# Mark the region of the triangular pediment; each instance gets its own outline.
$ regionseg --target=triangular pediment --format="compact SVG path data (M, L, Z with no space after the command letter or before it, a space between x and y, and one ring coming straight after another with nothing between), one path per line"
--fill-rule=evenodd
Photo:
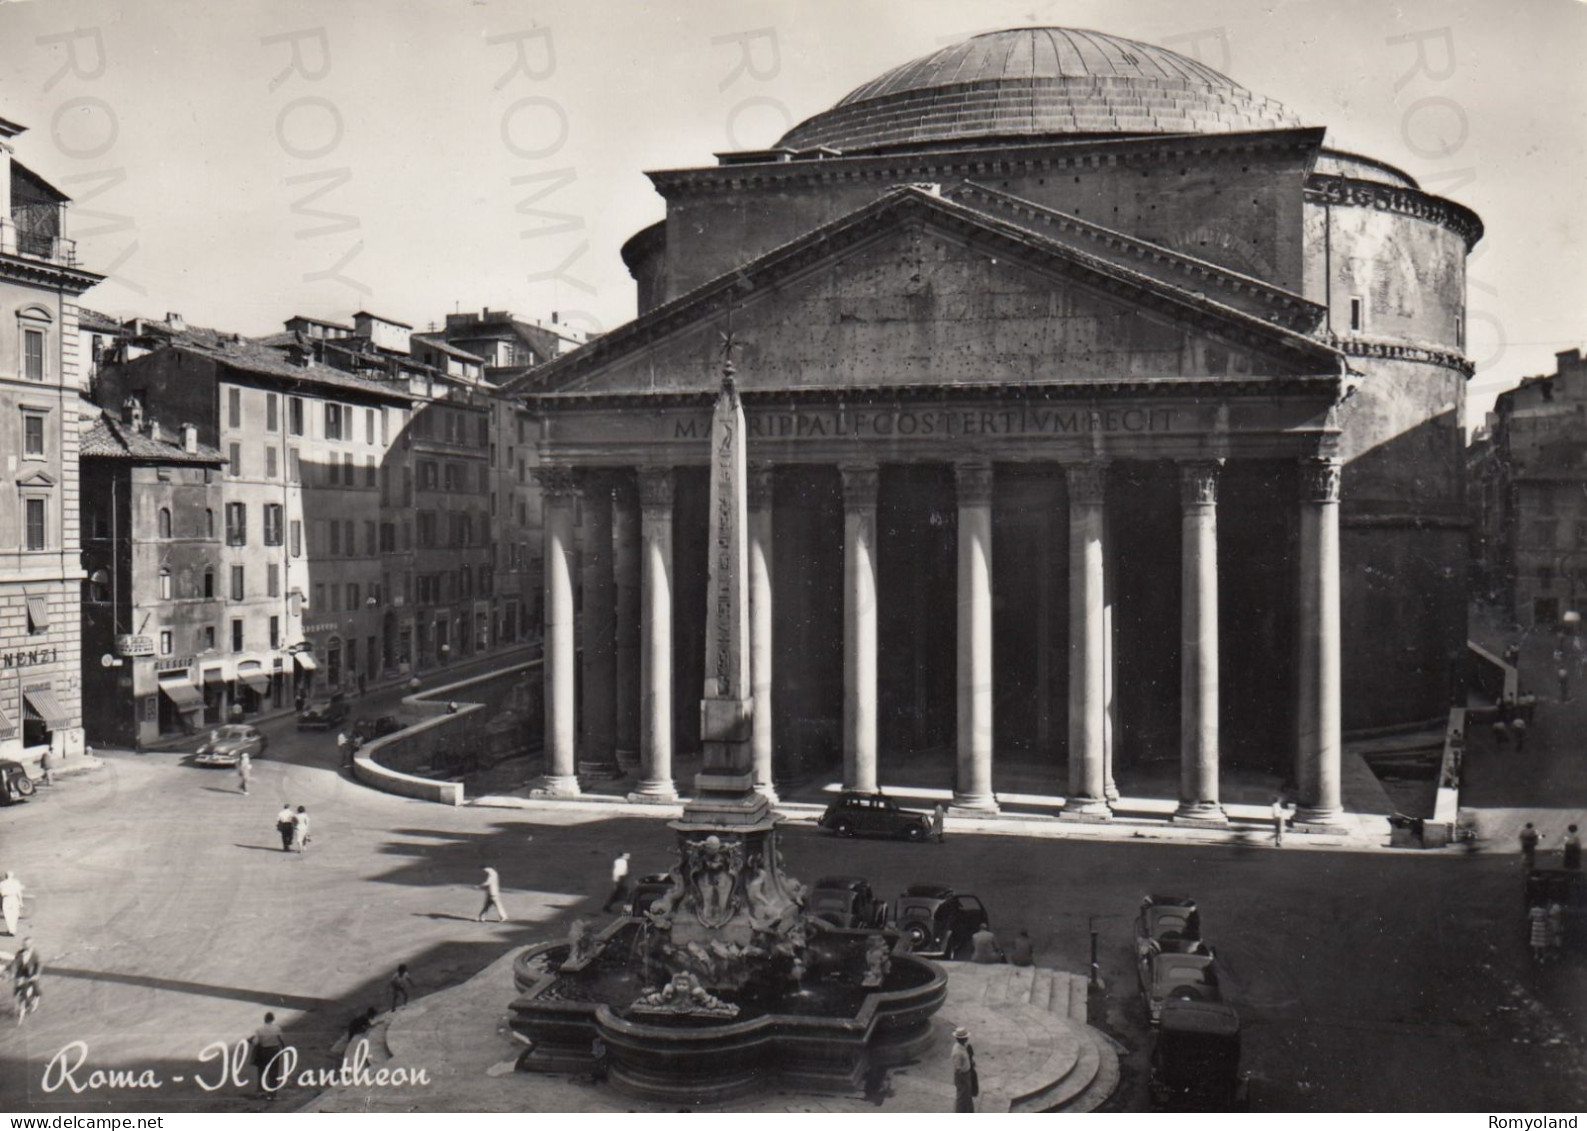
M54 479L42 471L35 471L18 478L17 485L23 488L52 488L57 485Z
M658 309L532 374L520 391L591 394L708 393L719 383L723 333L731 320L740 388L749 393L784 390L1109 382L1121 380L1285 377L1342 371L1339 354L1309 337L1045 238L1039 234L918 189L903 189Z

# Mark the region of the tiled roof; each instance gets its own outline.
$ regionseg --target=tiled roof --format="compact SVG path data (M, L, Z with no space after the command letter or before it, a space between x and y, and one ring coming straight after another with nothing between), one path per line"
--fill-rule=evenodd
M826 147L846 152L930 146L969 139L1051 135L1209 133L1290 128L1301 122L1278 102L1256 95L1198 61L1156 46L1091 31L1052 27L1030 27L985 33L899 66L854 90L834 107L795 126L776 145L797 150Z
M80 457L93 457L179 464L218 465L224 463L224 458L217 449L199 443L196 452L187 452L179 441L158 440L132 429L101 409L85 403L85 408L99 413L98 419L80 435Z
M294 365L276 349L251 341L222 340L213 343L186 335L178 335L171 343L172 347L189 351L241 372L371 394L405 401L409 400L405 383L383 382L349 373L332 367L314 363L304 366Z
M438 336L414 334L411 340L433 348L442 353L464 360L483 364L484 359L477 355L464 350L455 346Z
M120 320L102 313L79 305L78 310L79 324L81 328L94 331L105 332L119 332L123 326Z

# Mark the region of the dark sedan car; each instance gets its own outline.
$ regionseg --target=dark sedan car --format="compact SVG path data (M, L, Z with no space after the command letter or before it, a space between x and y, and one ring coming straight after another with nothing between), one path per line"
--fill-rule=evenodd
M912 885L901 894L895 906L894 923L907 941L910 950L923 956L952 959L968 955L973 948L972 937L981 927L990 925L986 908L976 896L938 885Z
M886 903L877 898L867 881L863 878L850 876L828 876L817 880L808 893L805 906L810 915L841 928L879 928L886 925L887 911Z
M840 836L864 835L901 837L908 840L923 841L929 838L932 818L928 813L902 808L892 799L880 793L845 791L824 812L818 824Z
M345 696L341 692L313 698L298 715L297 726L298 730L313 729L327 730L340 723L347 717L348 708Z
M194 759L196 765L211 767L235 767L244 751L252 758L262 756L268 744L267 737L251 725L230 724L214 729L204 744L200 746Z
M33 795L36 787L23 764L10 760L0 760L0 800L7 804Z

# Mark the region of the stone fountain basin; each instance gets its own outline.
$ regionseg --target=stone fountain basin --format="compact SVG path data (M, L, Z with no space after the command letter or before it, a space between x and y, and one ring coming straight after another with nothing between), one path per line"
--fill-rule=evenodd
M873 1075L919 1056L932 1039L930 1019L946 998L947 976L937 964L908 953L892 955L893 973L882 987L867 990L851 984L822 983L784 1009L758 1002L734 1018L627 1016L627 1007L642 987L637 973L605 978L604 984L570 985L559 969L568 944L548 943L526 949L514 963L515 982L521 994L510 1006L512 1029L532 1047L519 1059L519 1070L575 1074L591 1070L591 1042L598 1036L607 1047L610 1084L631 1095L651 1102L693 1106L715 1104L774 1088L841 1094L860 1092ZM638 920L624 919L600 933L603 945L638 927ZM860 946L871 932L832 930L834 942L849 936Z

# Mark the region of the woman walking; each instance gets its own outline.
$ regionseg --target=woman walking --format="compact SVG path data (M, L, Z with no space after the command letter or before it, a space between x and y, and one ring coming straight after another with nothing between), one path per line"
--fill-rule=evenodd
M292 844L293 850L300 853L304 852L309 839L310 819L304 806L299 806L293 817L292 836Z

